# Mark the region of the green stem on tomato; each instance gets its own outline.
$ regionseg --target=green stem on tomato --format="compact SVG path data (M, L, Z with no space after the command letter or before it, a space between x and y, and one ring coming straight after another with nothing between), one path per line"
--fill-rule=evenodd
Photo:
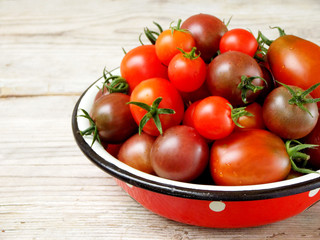
M310 148L315 148L319 146L320 145L308 144L304 144L300 142L297 140L287 140L285 144L287 152L288 153L292 168L294 171L305 174L312 173L316 173L320 174L320 173L311 169L305 168L306 165L310 157L308 154L301 152L302 150ZM302 167L298 167L296 163L302 163Z
M246 108L247 107L232 108L234 107L230 104L228 104L231 109L231 118L235 124L237 126L241 128L244 128L238 121L240 117L245 116L253 116L255 115L245 110Z
M158 108L161 101L162 101L162 97L159 97L155 99L151 106L141 102L136 102L132 101L127 103L128 104L132 104L144 109L148 112L144 115L139 124L139 134L141 134L143 128L147 122L151 119L153 119L154 123L162 136L163 132L161 122L159 116L161 114L175 114L175 112L173 109L163 108Z

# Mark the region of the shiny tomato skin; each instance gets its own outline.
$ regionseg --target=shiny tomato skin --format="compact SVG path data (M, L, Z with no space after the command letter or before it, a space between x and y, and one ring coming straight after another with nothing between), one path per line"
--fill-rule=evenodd
M178 47L186 52L190 52L195 45L195 41L191 34L189 32L174 30L172 34L171 29L167 29L160 34L157 39L155 45L156 54L160 61L166 66L168 66L171 60L176 54L180 53L180 49L179 51Z
M310 111L311 115L294 104L289 104L289 101L292 97L291 93L283 86L280 86L269 93L264 102L263 107L263 119L266 126L270 131L285 139L298 139L304 137L312 131L316 124L319 116L319 112L316 103L312 103L304 104L304 106ZM300 88L294 86L290 86L294 91L299 89L302 91ZM311 98L311 96L309 95L306 97Z
M193 115L193 121L195 129L199 132L200 135L207 139L214 140L226 137L233 131L235 125L231 117L231 107L227 104L230 104L225 98L217 96L209 96L199 102L195 108Z
M183 119L182 124L188 126L195 128L194 124L193 119L194 112L196 107L201 100L199 100L189 105L185 111Z
M280 181L286 178L290 171L291 166L288 154L284 143L280 137L268 131L260 129L248 129L247 131L235 132L223 139L218 140L214 142L211 149L210 162L210 169L214 182L218 185L247 185L260 184Z
M220 41L220 52L223 53L229 51L237 51L242 52L252 57L254 56L256 52L258 47L258 43L256 39L252 33L247 30L238 28L230 30L223 35Z
M200 135L196 132L194 128L188 126L181 125L168 128L163 135L158 136L152 147L150 154L151 162L154 170L158 176L169 179L178 181L189 182L195 179L202 174L202 173L207 166L209 157L209 147Z
M246 106L245 110L250 113L254 115L252 116L242 116L238 119L238 123L242 126L242 128L237 126L236 124L235 129L235 131L241 131L247 129L264 129L265 127L262 115L262 109L261 105L255 102Z
M122 162L136 169L149 174L154 174L154 171L151 165L150 155L150 151L155 140L155 137L154 137L145 133L138 134L138 133L128 139L122 144L118 154L118 159Z
M128 95L121 93L113 93L111 94L105 95L95 102L94 103L90 114L97 127L100 139L107 144L116 144L121 143L127 139L137 131L137 125L134 120L131 114L130 107L126 104L130 98Z
M198 50L201 54L200 55L203 60L208 63L210 62L212 58L216 56L219 49L219 45L221 37L225 34L228 30L225 24L218 18L212 15L200 13L195 15L191 16L182 23L181 28L189 30L194 38L196 42L196 46Z
M162 126L163 132L170 127L180 124L183 118L184 110L184 105L181 97L179 93L173 85L168 80L161 78L152 78L141 82L141 83L136 86L132 93L130 97L130 101L138 102L142 102L147 104L151 106L154 100L159 97L163 98L159 105L159 108L169 108L174 110L176 112L173 114L160 114L159 116ZM130 109L133 117L138 125L147 111L135 105L130 104ZM142 130L148 134L154 136L158 136L160 133L152 119L150 119L146 124Z
M320 81L319 77L320 73L319 63L320 61L320 47L314 43L311 42L293 35L284 35L273 41L268 50L267 55L268 62L272 72L276 80L285 84L297 86L305 90L309 88ZM310 95L314 98L320 98L320 88L316 88ZM317 107L320 107L319 102Z
M142 81L151 78L159 77L168 79L167 72L167 67L162 64L158 58L156 54L155 45L142 45L135 48L126 53L121 62L120 67L121 76L126 79L129 85L130 92Z
M183 53L177 53L172 59L169 64L168 69L168 73L169 79L178 90L184 92L191 92L195 91L200 88L203 84L206 78L206 65L204 61L200 57L193 59L186 58Z
M241 81L241 76L253 77L255 76L262 77L262 72L260 67L256 61L251 57L246 54L240 52L234 51L228 51L214 58L212 62L209 64L208 69L206 82L209 89L212 95L220 96L226 98L234 107L246 105L245 104L242 99L241 95L241 91L238 87ZM249 89L246 94L247 102L249 103L254 101L260 94L261 90L254 93ZM252 82L253 85L258 86L265 86L263 79L255 78Z
M313 166L318 169L320 169L320 116L316 125L313 129L302 141L308 144L312 144L319 145L316 147L311 149L307 149L306 152L310 157L309 161L308 162Z

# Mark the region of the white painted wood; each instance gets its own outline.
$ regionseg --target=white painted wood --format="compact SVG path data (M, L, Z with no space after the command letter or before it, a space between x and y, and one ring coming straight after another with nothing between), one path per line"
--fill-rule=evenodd
M76 145L71 130L71 116L73 108L81 92L100 76L104 65L111 69L118 66L123 55L121 47L128 49L138 45L138 36L145 26L152 26L153 19L164 26L179 18L185 19L189 16L201 12L210 13L224 19L234 16L229 28L241 27L250 28L255 34L259 28L271 37L277 35L268 27L279 25L285 28L287 32L301 36L320 44L320 2L316 0L294 1L194 1L108 1L98 0L88 1L82 0L78 1L2 0L0 4L0 162L0 239L196 239L320 239L320 205L317 204L303 213L287 220L262 227L230 230L203 228L181 224L165 219L146 210L128 196L117 186L112 178L94 165L84 156Z

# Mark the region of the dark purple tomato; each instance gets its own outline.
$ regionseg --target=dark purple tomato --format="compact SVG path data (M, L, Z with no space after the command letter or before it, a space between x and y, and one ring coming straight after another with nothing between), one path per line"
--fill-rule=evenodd
M283 86L280 86L269 93L264 102L263 107L263 119L266 126L270 131L285 139L298 139L304 137L312 131L316 124L318 119L319 114L318 110L317 103L308 103L303 105L308 111L303 110L295 104L290 104L289 101L293 97L289 90ZM302 89L294 86L289 86L295 91L303 91ZM306 97L309 98L313 98L308 94Z
M260 94L261 90L265 85L264 81L261 79L263 75L260 67L254 59L248 55L237 51L229 51L214 58L208 67L207 80L206 80L208 88L212 95L224 97L234 106L242 106L255 100ZM242 79L245 77L252 78L247 80ZM256 88L255 92L251 90L252 88ZM243 86L239 85L243 82Z
M122 93L114 93L102 96L98 101L94 102L91 112L91 118L95 123L97 127L100 139L108 144L115 144L123 142L127 139L137 131L137 125L134 120L131 114L129 105L126 103L130 101L130 97Z
M207 165L209 157L209 148L204 139L198 134L194 128L188 126L180 125L169 128L165 131L163 135L158 136L152 147L150 154L151 162L154 170L157 175L164 178L185 182L189 182L197 178L203 172Z
M307 149L306 152L310 157L309 162L310 164L318 169L320 169L320 118L318 118L318 121L316 125L310 133L305 137L304 142L308 144L313 144L318 145L318 146L312 149Z
M118 154L118 159L128 165L134 168L146 173L152 174L154 173L153 169L151 165L150 156L150 151L154 141L155 141L155 137L152 136L145 133L143 133L140 135L137 133L131 137L123 143Z
M201 58L206 62L210 62L213 57L216 56L217 52L219 49L220 39L228 30L225 24L221 20L214 16L207 14L198 14L192 16L185 20L181 26L182 29L186 29L190 31L192 35L195 40L197 48L200 53Z

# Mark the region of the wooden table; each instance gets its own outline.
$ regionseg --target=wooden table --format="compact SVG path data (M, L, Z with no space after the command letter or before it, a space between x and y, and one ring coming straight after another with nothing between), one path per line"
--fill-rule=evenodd
M117 186L112 178L92 164L80 151L75 142L71 130L71 113L80 94L96 79L102 75L103 68L113 69L118 66L123 56L122 47L128 50L139 44L138 37L145 26L153 27L152 20L158 21L162 26L169 26L170 22L179 18L184 19L196 13L209 13L226 20L233 16L229 28L240 27L250 29L255 35L259 29L272 39L278 34L268 26L281 26L291 33L320 44L320 0L290 1L211 1L207 0L171 1L124 1L82 0L78 1L2 0L0 4L0 190L0 239L198 239L320 239L320 203L299 215L280 222L261 227L242 229L210 229L185 225L165 219L148 211L130 198Z

